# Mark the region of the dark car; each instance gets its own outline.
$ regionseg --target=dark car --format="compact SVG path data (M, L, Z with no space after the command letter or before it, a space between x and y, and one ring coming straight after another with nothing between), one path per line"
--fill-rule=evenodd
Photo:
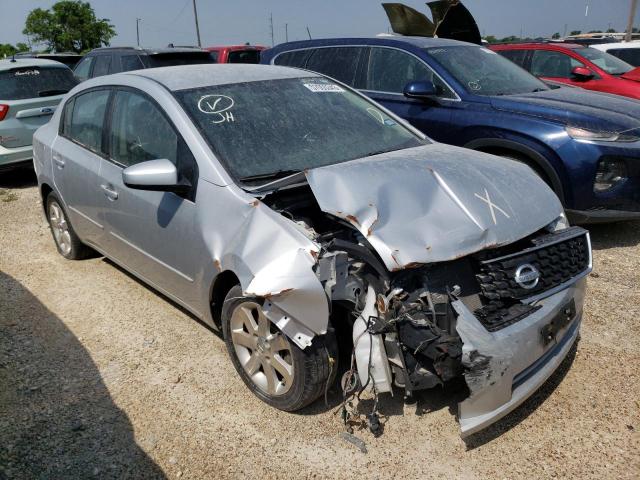
M543 79L555 81L568 84L590 90L621 95L640 100L640 71L630 64L617 57L599 49L576 44L539 42L541 43L526 43L491 45L491 49L511 60L534 75Z
M546 84L498 54L480 46L453 40L418 37L385 36L370 38L350 38L306 41L283 44L262 53L262 62L303 68L323 73L356 88L405 119L437 141L470 148L518 160L531 166L554 190L574 220L580 223L640 218L640 103L624 97L591 92L566 86Z
M197 64L215 63L208 51L195 47L170 47L154 49L135 47L108 47L91 50L77 65L74 70L76 77L81 81L104 75L148 68Z

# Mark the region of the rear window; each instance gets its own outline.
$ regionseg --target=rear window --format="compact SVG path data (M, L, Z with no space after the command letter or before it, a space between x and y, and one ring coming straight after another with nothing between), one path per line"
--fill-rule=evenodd
M17 100L58 95L66 93L74 87L78 82L74 77L70 69L64 68L23 67L0 72L0 99L7 100Z
M623 49L614 49L608 50L608 53L615 56L619 58L625 62L635 67L640 67L640 48L625 48Z
M228 63L256 64L260 63L260 51L256 50L245 50L243 51L233 51L229 53L228 58Z
M166 53L149 55L148 59L151 67L156 67L175 66L197 64L205 64L216 63L211 57L209 52L176 52L174 53Z

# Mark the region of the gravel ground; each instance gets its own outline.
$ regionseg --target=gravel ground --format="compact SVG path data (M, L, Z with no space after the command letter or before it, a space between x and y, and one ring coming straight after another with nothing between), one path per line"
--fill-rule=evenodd
M341 439L341 419L320 402L300 413L290 414L271 409L249 393L233 369L220 338L188 314L102 258L70 263L58 255L43 217L36 186L30 173L4 173L0 178L0 478L244 478L250 476L257 478L418 478L640 478L640 222L591 228L595 252L595 272L591 275L581 342L556 374L529 401L499 423L463 443L454 417L455 401L441 391L422 393L416 406L404 406L400 395L381 402L385 433L376 439L366 430L354 432L367 444L367 455Z

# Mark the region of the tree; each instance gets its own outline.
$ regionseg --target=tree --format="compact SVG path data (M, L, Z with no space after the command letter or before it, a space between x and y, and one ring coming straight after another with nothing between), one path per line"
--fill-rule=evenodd
M572 35L577 35L581 34L581 30L573 30L575 31L572 31L571 30L570 35L574 36Z
M0 58L3 58L11 56L17 52L16 48L13 45L9 44L0 44Z
M93 9L89 3L78 0L64 0L56 3L48 10L37 8L31 11L27 17L23 34L30 35L35 43L45 43L49 50L61 52L66 51L73 51L79 53L103 46L108 46L111 38L115 36L114 26L109 23L109 19L97 19Z
M24 43L18 42L15 46L17 52L28 52L30 49L28 45Z
M552 39L559 39L561 38L561 34L558 32L557 32L552 35Z
M617 32L616 29L612 28L608 28L610 29L607 29L606 33L615 33Z
M485 36L484 39L485 40L490 44L497 43L498 41L498 39L493 35L488 35L490 36Z

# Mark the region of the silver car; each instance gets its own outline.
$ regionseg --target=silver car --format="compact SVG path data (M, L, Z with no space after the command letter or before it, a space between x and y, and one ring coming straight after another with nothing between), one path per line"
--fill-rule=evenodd
M591 248L587 231L567 225L561 204L544 182L524 164L433 142L398 117L344 85L312 72L272 66L202 65L141 70L88 80L70 92L50 123L38 130L34 138L35 166L46 214L59 252L68 259L80 259L95 249L222 332L232 361L245 384L262 400L286 412L301 409L321 396L341 373L345 418L358 413L349 411L350 398L363 392L376 396L399 390L409 399L414 392L464 378L469 393L458 409L463 435L471 434L499 419L526 399L553 373L577 339L581 320L586 276L591 269ZM368 416L373 431L378 428L376 408Z
M35 131L49 120L63 96L78 83L68 67L58 62L32 58L0 59L0 169L16 166L25 162L32 162L32 138Z

